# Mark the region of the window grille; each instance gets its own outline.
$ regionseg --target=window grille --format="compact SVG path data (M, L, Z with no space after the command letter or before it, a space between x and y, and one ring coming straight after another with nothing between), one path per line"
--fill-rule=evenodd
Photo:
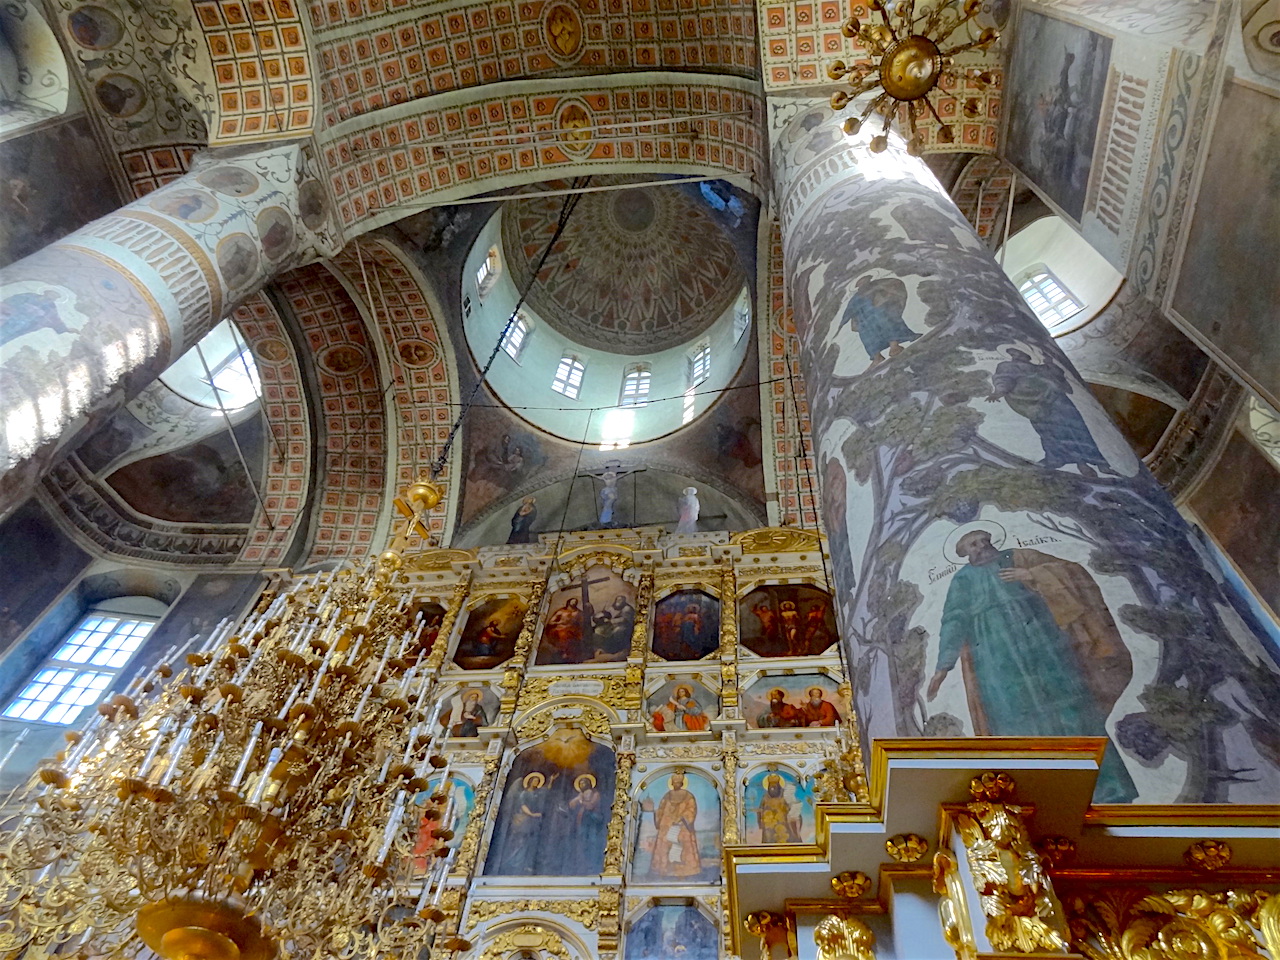
M585 368L582 362L573 356L563 356L559 363L552 384L552 389L571 399L578 399L580 392Z
M711 365L711 354L709 344L703 343L698 347L693 355L689 359L688 377L690 386L696 386L702 383L709 377Z
M1068 320L1081 311L1083 307L1060 283L1054 276L1046 271L1042 270L1024 280L1019 287L1019 291L1037 317L1045 327L1051 330Z
M518 314L515 318L507 327L501 342L502 349L514 360L518 360L529 332L529 326L523 317Z
M651 381L651 373L648 365L635 365L628 368L624 374L619 402L619 406L641 406L647 404Z

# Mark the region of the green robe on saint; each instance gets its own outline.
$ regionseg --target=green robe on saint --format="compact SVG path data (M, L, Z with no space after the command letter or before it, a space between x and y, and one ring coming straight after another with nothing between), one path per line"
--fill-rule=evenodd
M1105 721L1067 636L1058 625L1044 599L1022 582L1001 580L998 572L1014 567L1014 551L1006 549L986 564L969 563L957 570L947 591L941 624L938 671L950 671L963 657L964 677L977 734L997 736L1107 736ZM1114 746L1108 743L1094 796L1097 802L1114 803L1131 802L1138 793Z

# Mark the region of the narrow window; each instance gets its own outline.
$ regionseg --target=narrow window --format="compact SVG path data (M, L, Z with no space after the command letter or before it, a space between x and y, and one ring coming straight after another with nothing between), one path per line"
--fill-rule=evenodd
M529 325L521 314L517 314L507 327L501 341L501 348L514 360L518 360L529 333Z
M575 357L567 355L560 360L552 383L552 389L571 399L578 399L580 392L585 368L582 362Z
M56 724L70 724L76 721L84 707L97 703L112 681L154 628L155 620L94 611L86 615L22 690L4 709L3 716L7 718Z
M1021 294L1043 325L1051 330L1080 312L1084 307L1061 284L1054 276L1042 268L1021 282L1019 289Z
M651 380L651 374L649 366L645 364L636 364L627 368L623 378L619 401L621 407L647 405Z
M693 354L689 357L688 376L689 386L696 386L704 382L709 376L711 365L711 355L709 343L704 342L698 346Z
M682 424L689 424L694 418L696 406L696 387L690 386L686 391L683 398L683 407Z
M464 296L462 304L462 308L464 319L469 319L472 312L472 301L470 296Z
M736 304L733 325L733 335L735 344L739 341L750 325L750 306L748 292L744 290Z
M483 298L492 287L501 269L500 256L497 247L491 247L478 269L476 275L477 294Z

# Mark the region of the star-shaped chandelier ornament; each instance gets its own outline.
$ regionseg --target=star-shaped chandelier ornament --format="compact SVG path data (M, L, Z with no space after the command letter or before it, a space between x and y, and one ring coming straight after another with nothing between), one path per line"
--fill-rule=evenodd
M842 34L863 44L856 60L849 64L837 59L826 67L829 79L849 83L849 91L839 90L831 96L831 108L840 111L861 96L879 90L865 105L860 116L847 118L842 126L846 134L854 136L873 113L883 117L882 130L870 140L870 151L880 153L888 147L888 132L899 113L905 113L908 132L907 153L918 157L924 140L917 124L928 112L939 124L938 138L945 143L954 142L954 130L941 117L929 95L943 78L960 81L953 59L968 50L985 50L1000 38L997 29L985 27L976 39L944 46L950 37L982 12L984 0L941 0L935 5L921 4L918 12L916 0L869 0L870 9L879 14L879 22L851 17L842 24ZM996 79L989 70L969 70L966 75L982 89ZM963 110L966 116L976 116L981 108L976 98L966 100Z

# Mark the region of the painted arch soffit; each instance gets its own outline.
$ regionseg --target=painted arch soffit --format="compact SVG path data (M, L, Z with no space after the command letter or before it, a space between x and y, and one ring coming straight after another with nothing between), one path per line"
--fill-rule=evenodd
M487 85L481 89L456 91L383 109L339 124L319 135L321 152L344 229L350 237L440 204L486 192L553 179L599 173L671 174L716 177L761 195L767 167L764 104L757 83L739 78L682 73L651 72Z
M322 129L382 108L441 93L519 79L661 70L730 75L754 80L758 62L753 5L745 0L708 0L697 5L653 4L640 0L548 0L532 3L503 0L447 0L426 10L408 0L342 2L317 0L309 4L316 61L320 72Z

